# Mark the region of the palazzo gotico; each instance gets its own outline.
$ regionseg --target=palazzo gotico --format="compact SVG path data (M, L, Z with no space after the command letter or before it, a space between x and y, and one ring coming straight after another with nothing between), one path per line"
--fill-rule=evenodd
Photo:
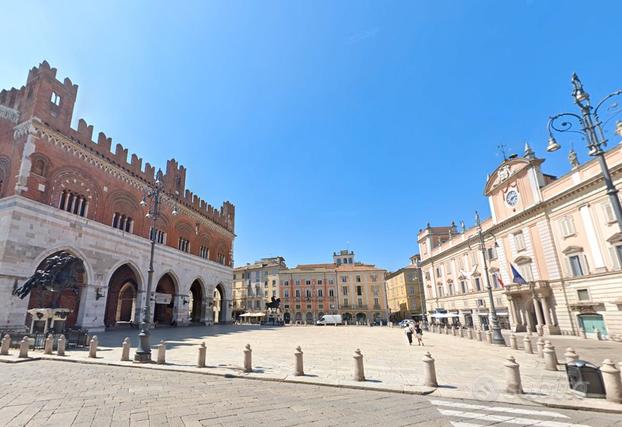
M155 185L156 168L119 144L113 147L112 139L101 131L93 141L93 127L83 119L78 120L76 129L71 127L78 87L68 77L61 81L56 78L57 71L45 61L30 70L24 87L0 91L0 330L17 330L31 324L28 309L43 308L53 300L70 313L64 321L67 327L95 330L135 325L139 322L144 305L151 237L157 240L151 300L153 317L151 321L158 325L208 324L231 321L232 277L235 206L226 201L217 209L185 188L186 168L173 159L168 161L160 176L163 188L160 217L153 228L141 203L145 191ZM53 296L46 290L38 289L22 300L12 293L53 255L68 253L82 261L75 280L78 284L77 291Z

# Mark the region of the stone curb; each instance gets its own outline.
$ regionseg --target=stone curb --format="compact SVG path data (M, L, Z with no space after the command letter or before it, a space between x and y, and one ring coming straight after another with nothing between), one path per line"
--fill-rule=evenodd
M0 358L0 363L6 363L11 364L20 363L38 360L41 360L41 357L35 356L37 357L19 358L12 358L10 359Z
M174 365L169 365L168 369L166 365L148 364L123 364L112 362L94 360L90 361L75 359L51 357L41 356L41 357L29 359L24 359L24 361L37 360L43 360L97 365L124 368L147 369L170 372L180 372L194 374L215 376L230 379L246 379L270 382L276 382L340 388L359 390L383 392L398 394L421 395L429 395L437 389L421 386L427 390L400 390L393 388L374 387L362 385L324 383L317 381L307 381L291 379L288 377L283 378L267 377L259 377L229 373L220 373L196 370L183 367L171 369ZM200 370L205 368L196 368Z

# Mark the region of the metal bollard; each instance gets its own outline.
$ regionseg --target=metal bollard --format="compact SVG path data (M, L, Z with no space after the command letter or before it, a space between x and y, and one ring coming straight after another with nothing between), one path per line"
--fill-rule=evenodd
M356 349L353 356L354 360L354 375L353 379L356 381L365 381L364 370L363 360L363 356L361 353L360 349Z
M580 328L580 334L581 338L586 339L587 339L586 331L582 328Z
M20 343L19 353L18 357L21 358L28 358L29 344L29 337L25 336L24 336Z
M468 338L471 340L473 339L473 329L471 328L470 327L467 331Z
M537 355L541 358L545 357L543 352L545 343L543 337L540 336L537 340L536 345L537 351Z
M121 361L129 361L130 359L130 349L131 345L129 337L125 337L122 344L122 350Z
M564 356L566 364L572 363L579 359L579 355L575 352L573 348L569 347L564 354Z
M602 374L607 400L618 403L622 403L622 380L620 376L620 370L618 370L613 362L609 359L605 359L602 363L600 370Z
M244 372L252 372L252 350L250 344L245 345L244 354Z
M49 333L45 340L44 347L44 354L50 355L53 351L53 335Z
M297 376L304 376L303 361L303 353L300 346L299 345L296 349L294 354L295 358L295 370L294 375Z
M523 394L519 365L516 361L514 357L510 355L504 364L505 368L506 392L514 394Z
M61 334L59 338L58 337L57 348L57 355L60 356L65 356L66 340L64 334Z
M486 341L488 344L492 344L492 333L490 329L486 332Z
M197 365L200 369L206 366L206 346L205 342L202 342L199 347L198 352L198 360Z
M0 355L9 355L9 351L11 343L11 338L9 334L5 334L3 338L2 339L0 349Z
M430 352L426 352L422 359L424 363L424 385L430 387L438 387L437 379L436 376L434 360L431 355Z
M98 343L97 336L93 336L90 341L89 344L89 353L88 357L91 358L96 358L96 355Z
M553 347L548 339L545 343L543 351L544 356L545 368L547 370L553 371L557 371L557 365L558 363L554 345Z
M163 340L161 340L157 347L158 347L157 352L157 364L165 364L166 362L166 342Z
M533 354L533 349L531 339L529 334L523 338L523 344L525 353L529 354Z

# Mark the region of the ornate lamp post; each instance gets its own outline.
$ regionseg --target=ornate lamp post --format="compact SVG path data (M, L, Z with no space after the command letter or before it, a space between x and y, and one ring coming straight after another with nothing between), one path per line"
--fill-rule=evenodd
M483 257L484 269L489 300L490 306L490 321L492 329L492 344L505 345L505 341L502 335L493 298L492 287L490 281L487 259L487 255L485 249L485 239L481 224L479 213L476 211L476 224L478 228L478 235L480 246L480 250Z
M151 362L151 349L149 341L150 335L151 309L151 297L154 266L153 268L154 252L157 238L156 223L160 213L161 193L163 192L162 171L158 170L154 187L146 189L140 204L142 207L149 206L146 216L151 221L150 236L150 257L145 304L142 319L140 324L139 341L134 360L137 362ZM175 217L178 213L175 206L172 212Z
M608 119L602 122L599 116L599 109L612 98L622 94L622 90L615 91L604 98L593 108L590 103L590 96L584 89L578 76L574 73L571 80L574 88L572 94L575 103L579 108L580 114L568 112L558 114L549 118L548 125L549 138L546 150L550 152L558 151L561 147L554 137L552 132L571 132L580 134L587 142L590 156L597 158L600 165L602 175L605 181L606 191L612 206L618 226L622 232L622 206L618 197L618 191L613 184L611 176L605 157L603 148L608 144L603 129L603 125L607 124L614 116L622 111L622 107L615 103L608 104L607 111L609 115ZM571 122L563 120L562 118L571 118L577 121L580 126L580 130L575 130ZM616 130L622 137L622 124L618 121Z

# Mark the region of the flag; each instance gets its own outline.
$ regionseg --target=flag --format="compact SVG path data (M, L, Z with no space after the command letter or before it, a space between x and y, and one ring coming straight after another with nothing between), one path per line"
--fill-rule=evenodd
M515 267L511 264L510 263L512 273L513 275L513 283L519 284L522 285L527 284L526 280L524 279Z

